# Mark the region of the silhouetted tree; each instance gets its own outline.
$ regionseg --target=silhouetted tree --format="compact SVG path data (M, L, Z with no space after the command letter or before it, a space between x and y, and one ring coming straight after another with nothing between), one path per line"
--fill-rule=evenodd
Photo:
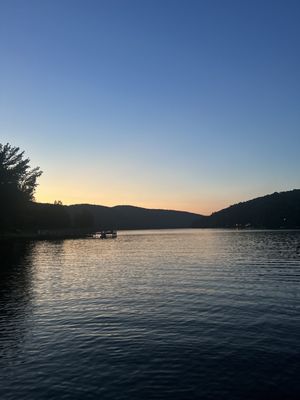
M5 229L20 226L22 223L22 218L28 203L34 199L34 194L37 183L37 179L42 173L39 167L31 169L29 164L30 160L28 158L24 158L24 151L20 151L19 147L13 147L8 143L4 145L0 143L0 229Z

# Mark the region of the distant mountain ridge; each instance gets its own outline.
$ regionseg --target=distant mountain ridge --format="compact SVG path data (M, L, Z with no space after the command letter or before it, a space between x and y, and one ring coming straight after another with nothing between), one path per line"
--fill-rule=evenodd
M232 228L236 227L245 228L288 229L296 229L300 228L300 189L295 189L290 191L278 192L236 204L211 214L211 216L205 217L201 216L198 220L194 222L193 227L206 228Z
M282 228L291 229L300 229L300 189L295 189L290 191L271 194L236 204L206 216L190 212L159 209L150 209L127 205L121 205L110 207L100 205L82 204L69 205L36 203L32 203L27 215L27 219L23 224L32 229L80 229L86 231L106 229L164 229L187 228L239 228L278 229Z
M202 216L198 214L181 211L157 209L149 209L127 205L121 205L110 207L86 204L78 204L76 205L70 205L66 207L71 218L74 221L78 215L90 215L93 217L94 225L97 228L107 229L112 227L116 229L157 229L180 228L190 228L197 218L201 218Z

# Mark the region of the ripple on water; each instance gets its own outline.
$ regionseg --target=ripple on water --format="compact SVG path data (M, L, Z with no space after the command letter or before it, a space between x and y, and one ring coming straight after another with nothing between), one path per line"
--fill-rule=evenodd
M300 316L299 311L300 231L243 231L191 230L187 231L174 231L122 232L117 240L72 240L9 245L2 249L0 292L0 398L4 400L67 399L248 399L298 399L300 395L298 372L300 364Z

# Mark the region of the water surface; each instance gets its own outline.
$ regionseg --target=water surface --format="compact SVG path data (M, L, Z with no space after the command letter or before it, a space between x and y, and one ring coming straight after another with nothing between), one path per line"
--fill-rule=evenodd
M101 240L93 239L1 244L0 301L0 398L4 400L71 399L294 399L300 398L299 370L300 364L300 297L300 231L288 231L172 230L124 232L115 240Z

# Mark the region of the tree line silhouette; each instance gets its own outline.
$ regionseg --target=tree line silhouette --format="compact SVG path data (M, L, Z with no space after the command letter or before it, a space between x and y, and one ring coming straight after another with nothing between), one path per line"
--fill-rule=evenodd
M58 199L52 204L38 203L33 200L38 178L43 174L39 167L31 168L30 161L18 147L14 147L8 144L0 144L0 234L24 232L38 232L42 230L76 230L84 232L99 229L139 229L172 228L274 228L300 228L300 190L296 189L291 191L276 193L234 205L214 213L209 216L205 216L181 211L163 210L153 210L130 206L123 206L109 207L85 204L65 206Z
M247 228L270 229L300 229L300 189L293 190L284 192L278 192L236 204L222 210L213 213L208 217L203 217L199 218L194 222L193 227L200 228Z
M43 174L39 167L31 169L29 165L30 161L18 147L14 147L9 144L0 145L0 234L24 232L28 231L37 232L48 230L75 230L83 232L104 229L138 229L161 228L189 228L198 215L186 212L166 210L153 210L130 206L123 206L109 207L85 204L66 206L58 199L52 204L38 203L33 200L38 178Z
M7 143L6 145L0 144L0 232L17 232L21 230L52 229L85 228L93 227L93 218L91 214L81 210L71 218L67 210L63 205L61 201L55 201L54 204L43 204L34 202L34 195L37 184L37 180L42 174L40 167L30 168L30 159L25 157L24 152L18 147L14 147Z

